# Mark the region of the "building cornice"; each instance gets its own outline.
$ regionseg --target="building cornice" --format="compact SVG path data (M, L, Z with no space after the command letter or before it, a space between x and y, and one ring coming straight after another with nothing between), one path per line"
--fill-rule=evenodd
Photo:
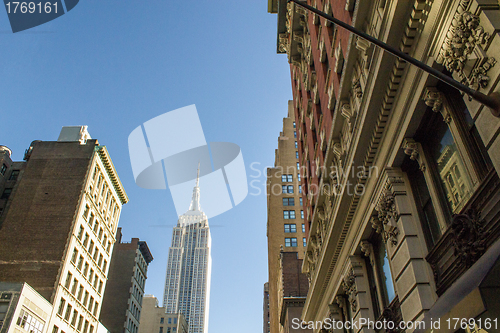
M107 150L106 146L96 146L95 149L101 159L102 162L106 169L106 171L109 177L122 204L126 204L129 200L129 199L119 178L115 168Z

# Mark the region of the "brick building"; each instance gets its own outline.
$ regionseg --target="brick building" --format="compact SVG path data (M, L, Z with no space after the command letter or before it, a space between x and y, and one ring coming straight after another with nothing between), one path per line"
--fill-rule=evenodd
M128 200L106 148L90 137L85 126L63 127L57 141L34 141L27 150L23 162L11 162L9 151L2 147L2 166L6 166L5 172L0 172L0 184L3 188L1 205L4 209L0 218L0 244L16 244L12 246L0 246L0 281L27 283L52 304L54 309L50 315L50 333L69 332L94 333L100 325L98 320L116 231L122 206Z
M275 333L279 332L280 328L279 320L280 316L278 308L279 298L279 263L281 251L298 253L299 258L303 258L305 247L305 225L303 219L302 197L298 169L298 152L296 136L297 135L295 123L293 117L293 106L290 100L288 104L288 114L283 120L283 129L278 139L278 148L275 152L275 167L267 169L267 199L268 219L267 223L269 288L269 310L270 332Z
M137 333L141 315L143 298L147 274L147 269L149 264L153 259L146 242L141 241L137 238L132 238L130 243L125 243L121 241L122 237L121 228L118 228L116 235L116 243L114 247L109 270L108 281L104 295L100 319L101 323L112 333Z
M267 281L264 285L263 298L263 333L270 333L270 319L269 298L269 284Z
M486 107L410 65L297 5L283 0L269 0L269 11L277 14L277 51L286 55L290 66L306 228L308 241L302 269L309 276L310 286L302 315L305 320L322 320L327 317L342 321L365 319L375 321L387 320L397 324L422 320L429 325L430 318L497 318L500 308L486 286L497 292L499 283L493 283L496 259L500 253L500 153L500 120ZM429 1L343 0L308 0L307 3L403 51L423 62L486 94L499 90L500 68L496 63L500 49L500 6L498 1L466 0ZM374 332L364 325L359 332Z

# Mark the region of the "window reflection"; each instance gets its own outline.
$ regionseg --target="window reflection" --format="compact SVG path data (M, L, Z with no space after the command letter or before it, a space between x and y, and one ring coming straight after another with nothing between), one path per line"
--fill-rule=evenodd
M457 213L464 205L471 196L472 192L472 184L469 178L464 176L466 173L464 164L460 156L448 126L445 123L446 131L442 137L438 145L435 149L433 153L436 162L439 175L441 181L445 192L448 205L453 213Z

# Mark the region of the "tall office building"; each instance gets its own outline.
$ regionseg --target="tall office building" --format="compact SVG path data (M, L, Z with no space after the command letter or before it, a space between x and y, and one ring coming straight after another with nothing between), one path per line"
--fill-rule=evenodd
M270 333L280 333L280 312L279 308L280 300L279 287L280 275L280 251L298 253L299 259L303 258L306 245L305 235L306 227L303 218L303 212L302 189L300 183L300 176L297 166L299 161L296 125L294 120L293 103L289 100L287 117L283 118L283 129L278 139L278 148L275 152L275 166L267 170L267 195L268 218L267 222L269 289L269 315Z
M184 315L188 323L189 333L208 333L209 302L211 270L211 239L207 216L200 209L200 192L198 175L189 210L184 214L180 216L176 227L173 228L172 244L169 250L169 255L166 273L166 281L164 295L164 305L167 313L180 313Z
M137 238L132 238L129 243L121 242L122 237L121 228L118 228L116 235L116 243L114 247L108 275L109 278L104 295L100 319L102 324L107 328L110 333L137 333L139 328L139 322L141 317L142 303L147 275L148 264L154 259L145 241L141 241Z
M53 333L66 332L92 333L97 331L104 289L108 276L108 270L121 208L128 200L106 148L90 137L85 126L64 127L57 141L34 141L26 152L23 162L12 162L8 149L0 149L3 153L0 178L6 177L6 181L0 181L4 209L0 218L0 281L27 283L53 305L53 310L47 320L50 324L48 331Z

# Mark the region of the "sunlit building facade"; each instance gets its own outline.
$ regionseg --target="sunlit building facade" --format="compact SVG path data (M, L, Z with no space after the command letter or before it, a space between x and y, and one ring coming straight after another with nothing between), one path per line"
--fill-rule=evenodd
M307 246L302 268L309 278L309 290L301 317L305 321L322 320L327 317L342 321L355 320L390 321L396 324L420 321L427 322L427 328L418 332L430 331L430 318L473 318L478 323L488 318L497 318L500 310L494 298L500 287L494 276L499 268L496 260L500 254L500 120L486 107L422 71L296 4L281 0L269 0L269 11L277 14L277 50L290 64L291 78L307 236ZM428 1L344 0L307 0L308 4L369 34L485 94L499 90L500 67L496 64L500 48L500 6L497 1L462 0ZM481 332L496 332L498 327L483 327ZM375 332L364 325L359 331Z
M190 333L208 333L208 325L211 269L211 237L207 218L200 206L200 190L198 180L194 188L192 200L188 211L179 217L177 226L173 228L172 242L169 252L166 274L166 280L164 294L164 305L166 313L172 314L177 312L185 316Z

